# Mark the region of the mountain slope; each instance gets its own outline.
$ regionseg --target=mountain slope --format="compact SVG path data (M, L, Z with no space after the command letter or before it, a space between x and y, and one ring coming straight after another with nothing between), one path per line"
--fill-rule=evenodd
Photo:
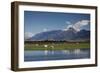
M77 40L89 40L90 36L90 31L85 30L81 30L77 32L74 28L69 28L69 29L65 31L61 30L56 30L44 32L39 33L32 37L33 38L28 39L28 41L46 41L44 40L53 41L51 40L56 41L64 41Z

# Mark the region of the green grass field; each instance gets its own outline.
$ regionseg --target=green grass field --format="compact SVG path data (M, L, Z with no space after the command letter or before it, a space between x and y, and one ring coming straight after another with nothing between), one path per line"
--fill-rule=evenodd
M36 44L29 43L25 43L25 47L24 45L25 50L60 50L73 49L79 49L77 48L82 49L90 48L90 43L88 42L89 43L85 42L83 43L43 43L39 44L35 43Z

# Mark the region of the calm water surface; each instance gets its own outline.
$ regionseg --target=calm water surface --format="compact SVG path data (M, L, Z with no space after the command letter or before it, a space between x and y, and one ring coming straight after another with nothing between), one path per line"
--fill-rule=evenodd
M29 51L25 51L24 54L24 61L44 61L47 60L45 61L50 60L66 60L75 59L79 59L90 58L90 49L77 49L71 50L73 49L69 50L45 50L31 51L33 50Z

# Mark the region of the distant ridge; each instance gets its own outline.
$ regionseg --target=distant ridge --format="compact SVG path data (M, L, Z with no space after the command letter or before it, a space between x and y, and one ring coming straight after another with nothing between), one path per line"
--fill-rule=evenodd
M37 34L30 38L24 41L47 41L45 40L52 41L78 41L87 40L85 41L90 40L90 31L88 30L82 29L84 30L76 31L74 28L70 27L69 29L65 31L66 30L55 30L43 32Z

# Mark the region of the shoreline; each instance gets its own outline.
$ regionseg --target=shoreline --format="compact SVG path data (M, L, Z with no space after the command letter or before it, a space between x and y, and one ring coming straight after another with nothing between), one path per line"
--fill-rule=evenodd
M77 48L81 49L90 48L90 43L88 42L89 43L85 42L83 43L47 43L35 44L25 43L24 50L62 50L73 49L77 49L75 48L79 49Z

